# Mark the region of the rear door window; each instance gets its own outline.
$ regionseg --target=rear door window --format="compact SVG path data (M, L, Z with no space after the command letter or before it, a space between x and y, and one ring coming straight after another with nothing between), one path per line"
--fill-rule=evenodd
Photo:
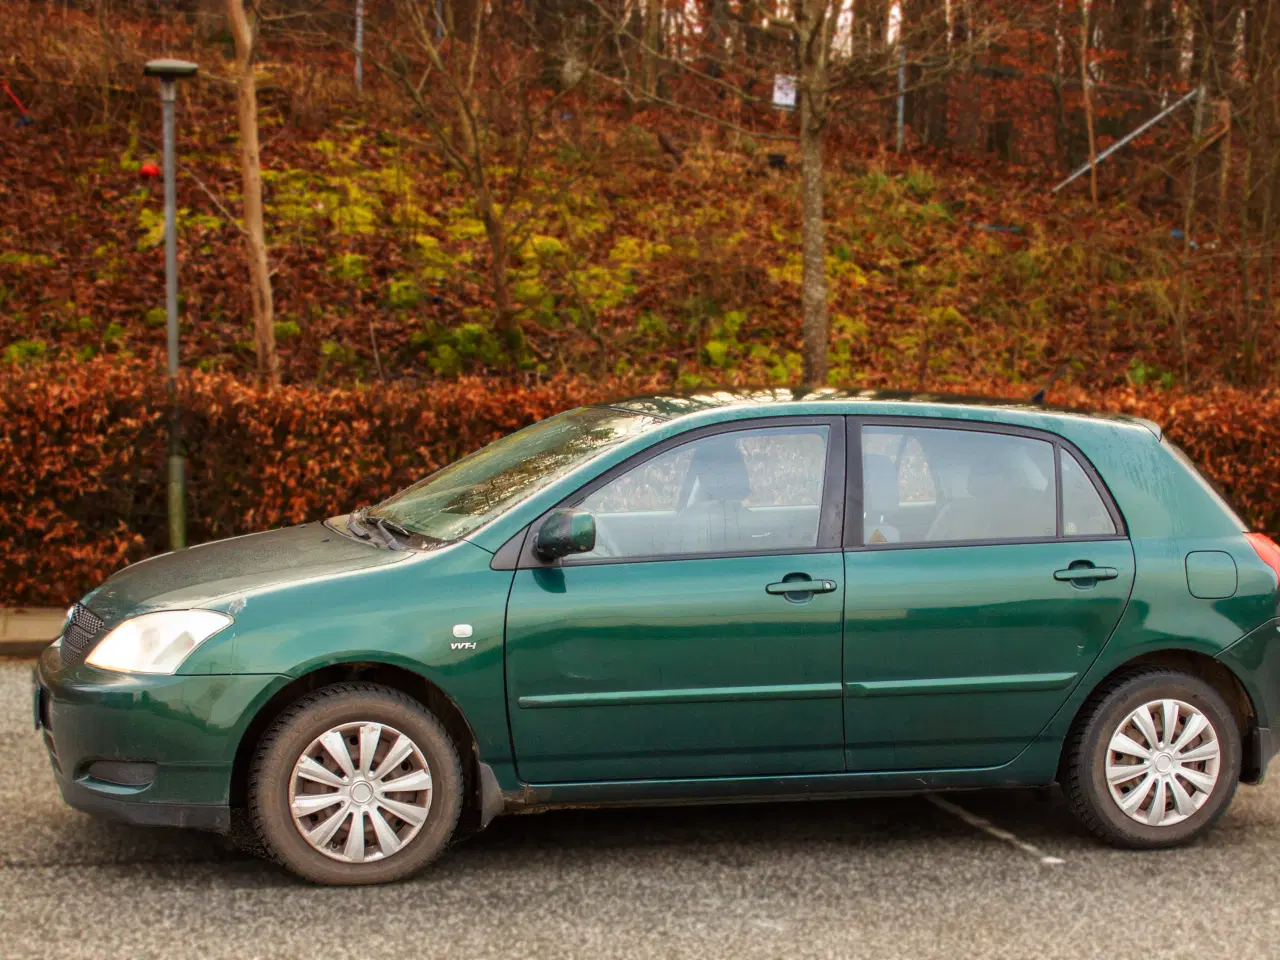
M1054 445L1048 441L1017 435L973 430L904 426L863 425L862 432L864 541L867 545L1039 540L1057 536L1057 495Z

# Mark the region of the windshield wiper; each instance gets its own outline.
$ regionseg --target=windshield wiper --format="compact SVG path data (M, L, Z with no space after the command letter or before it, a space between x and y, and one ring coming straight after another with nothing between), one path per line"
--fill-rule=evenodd
M408 539L412 535L408 530L396 522L380 516L370 516L368 507L362 507L353 512L348 518L347 523L348 530L363 541L372 539L374 530L378 533L378 537L388 549L399 551L408 549L400 538Z

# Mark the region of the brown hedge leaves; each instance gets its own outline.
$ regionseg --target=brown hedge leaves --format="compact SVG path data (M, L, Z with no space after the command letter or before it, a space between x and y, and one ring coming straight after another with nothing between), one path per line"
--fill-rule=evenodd
M583 403L645 391L650 387L628 381L551 380L531 387L506 381L464 378L412 386L397 384L341 389L286 387L267 392L229 376L194 373L183 382L184 426L188 459L188 530L191 543L330 516L379 499L493 439L543 417ZM166 387L150 365L95 363L4 368L0 379L0 605L65 605L120 567L165 549ZM1053 391L1053 402L1140 415L1156 421L1223 487L1249 522L1261 530L1280 531L1280 483L1271 453L1280 448L1280 395L1220 388L1194 393L1118 389L1100 391L1068 386ZM985 382L950 386L956 392L1010 395L1031 392L1024 386Z

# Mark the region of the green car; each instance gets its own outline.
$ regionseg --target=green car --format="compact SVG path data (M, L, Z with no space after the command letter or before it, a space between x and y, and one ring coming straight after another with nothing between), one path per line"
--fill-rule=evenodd
M1093 834L1127 848L1171 847L1203 834L1223 813L1239 782L1258 783L1277 746L1272 724L1280 722L1279 547L1247 527L1156 425L1139 420L972 399L874 393L768 391L638 399L570 410L498 441L367 510L155 557L117 573L71 608L60 640L42 655L34 683L35 717L65 801L80 809L137 824L165 824L244 833L297 875L323 884L377 883L406 877L500 813L571 804L636 804L865 795L1060 783L1070 806Z

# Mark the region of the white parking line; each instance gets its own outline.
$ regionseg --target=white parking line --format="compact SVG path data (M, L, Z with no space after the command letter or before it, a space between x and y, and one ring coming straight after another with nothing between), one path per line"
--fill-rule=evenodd
M1010 844L1027 854L1038 859L1040 863L1047 865L1059 865L1064 863L1064 859L1046 854L1034 845L1022 840L1012 833L991 823L986 819L970 812L954 803L936 795L930 794L926 798L937 807L957 817L963 821L995 838Z

